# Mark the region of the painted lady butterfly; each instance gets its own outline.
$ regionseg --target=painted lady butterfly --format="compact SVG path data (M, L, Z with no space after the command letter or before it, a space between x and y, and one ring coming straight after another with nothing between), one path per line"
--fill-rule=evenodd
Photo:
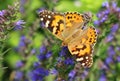
M53 12L45 10L41 12L39 14L40 20L45 26L50 31L58 38L62 40L64 45L68 46L68 48L71 54L76 56L76 61L80 62L82 66L87 68L92 66L93 60L93 56L92 54L94 45L95 45L97 37L96 29L91 26L88 27L87 24L91 19L91 15L87 14L89 13L81 14L80 14L76 12L71 12L61 13ZM86 27L87 25L87 29Z

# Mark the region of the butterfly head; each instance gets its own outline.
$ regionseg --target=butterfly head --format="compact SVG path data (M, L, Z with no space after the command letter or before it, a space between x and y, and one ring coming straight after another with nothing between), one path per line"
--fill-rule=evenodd
M83 15L84 18L86 22L85 24L86 24L92 20L93 14L90 12L85 12Z

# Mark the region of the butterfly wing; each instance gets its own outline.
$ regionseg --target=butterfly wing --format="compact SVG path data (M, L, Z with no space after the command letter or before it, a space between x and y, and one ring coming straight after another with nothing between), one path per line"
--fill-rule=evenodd
M71 40L68 44L68 48L71 53L71 54L76 56L76 61L80 62L83 67L91 67L91 66L93 62L92 54L94 45L96 42L97 36L95 28L91 27L88 27L88 28L82 31L82 33L77 34L77 36Z
M52 34L56 36L58 38L62 40L64 39L64 36L63 38L62 33L64 29L65 25L64 26L65 22L65 19L64 14L51 12L52 11L43 10L45 11L40 12L39 14L40 20L51 33L52 31Z
M45 10L41 12L40 11L39 16L41 21L49 31L51 31L53 34L54 35L58 38L62 40L66 39L66 38L71 36L72 34L81 29L82 29L83 26L86 21L86 17L85 19L86 16L84 14L80 14L76 12L67 12L63 14L49 11Z
M63 33L64 38L70 37L72 34L80 29L82 29L83 25L85 21L84 22L84 18L83 14L80 14L76 12L66 12L65 14L64 12L65 18L65 27Z

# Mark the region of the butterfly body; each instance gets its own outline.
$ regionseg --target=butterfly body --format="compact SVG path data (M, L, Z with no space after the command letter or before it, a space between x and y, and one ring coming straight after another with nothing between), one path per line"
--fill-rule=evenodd
M52 34L56 36L58 38L63 41L63 45L68 46L68 48L71 54L76 56L76 61L80 62L83 67L91 67L91 66L93 62L93 56L92 54L94 45L95 45L97 37L97 34L95 28L91 27L92 26L85 27L87 22L89 22L89 21L91 17L92 16L89 16L85 14L80 14L76 12L67 12L62 14L60 13L52 12L45 10L41 12L40 11L39 16L42 23L43 21L43 23L48 30L52 32Z

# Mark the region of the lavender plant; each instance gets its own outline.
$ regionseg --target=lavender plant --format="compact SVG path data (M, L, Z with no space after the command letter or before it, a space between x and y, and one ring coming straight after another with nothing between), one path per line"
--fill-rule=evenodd
M20 13L18 13L19 7L19 3L15 3L15 5L13 6L8 6L8 9L2 10L0 12L0 39L1 41L6 39L9 32L15 30L13 29L18 29L24 27L22 25L26 23L22 20L18 20L20 19L19 16Z
M109 2L104 2L102 5L102 7L98 14L97 12L98 21L97 19L94 23L96 27L97 26L98 27L99 35L99 39L98 44L99 42L98 48L102 48L101 47L103 48L98 50L100 51L97 52L97 56L101 59L99 59L100 63L99 66L100 64L100 72L101 70L99 77L100 75L99 81L115 80L116 81L120 79L118 76L119 75L119 71L120 70L116 69L120 67L119 64L119 54L118 50L120 45L119 40L120 26L119 28L120 24L119 25L120 19L119 20L120 15L120 8L118 3L117 5L117 1L111 1ZM115 74L116 76L112 75Z
M10 37L9 34L19 28L21 28L22 29L24 24L26 23L24 21L20 19L19 14L21 14L17 11L19 11L19 3L17 2L12 6L8 6L8 9L1 10L0 13L0 70L2 75L3 71L2 70L6 68L2 65L3 60L2 62L3 58L4 60L4 54L6 54L9 50L10 52L10 48L6 49L6 45L5 47L8 38ZM1 75L0 75L1 78L3 76Z

